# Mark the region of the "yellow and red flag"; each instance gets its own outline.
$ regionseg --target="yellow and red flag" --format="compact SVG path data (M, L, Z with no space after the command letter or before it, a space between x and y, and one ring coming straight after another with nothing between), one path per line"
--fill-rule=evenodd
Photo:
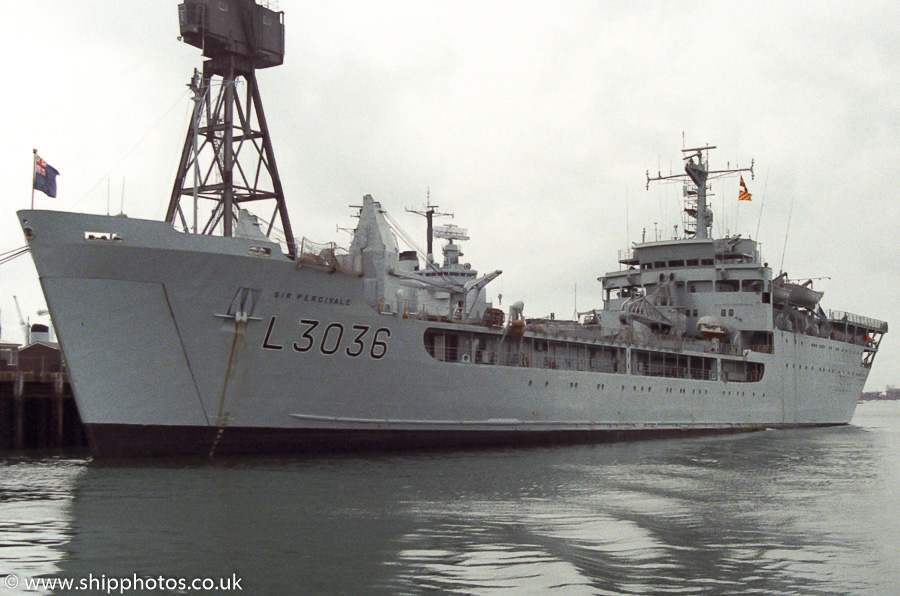
M752 194L749 192L745 183L741 175L740 182L739 201L751 201Z

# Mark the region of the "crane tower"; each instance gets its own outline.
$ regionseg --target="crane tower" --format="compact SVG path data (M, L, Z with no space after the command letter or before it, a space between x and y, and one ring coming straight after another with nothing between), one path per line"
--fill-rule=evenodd
M193 117L186 137L165 220L190 232L208 234L219 231L225 236L238 235L242 205L250 202L266 204L271 208L271 216L260 230L270 237L278 221L291 258L296 257L296 248L255 73L259 69L282 65L284 55L284 13L270 8L271 3L253 0L186 0L178 6L181 40L200 49L205 59L202 74L196 71L189 86L194 93ZM213 205L209 217L199 215L201 203ZM193 202L193 209L186 209L184 204Z

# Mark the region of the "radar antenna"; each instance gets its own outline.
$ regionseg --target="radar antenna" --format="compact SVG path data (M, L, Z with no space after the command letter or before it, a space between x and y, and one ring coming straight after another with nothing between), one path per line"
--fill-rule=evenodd
M252 0L186 0L179 6L180 40L202 50L204 61L202 75L196 71L189 86L194 93L195 103L191 125L187 133L165 220L196 233L210 234L220 229L224 236L242 235L245 231L236 227L242 203L269 201L274 207L264 233L270 237L276 222L280 222L289 257L296 257L296 247L255 73L259 69L282 65L284 55L284 14ZM215 202L206 224L198 224L198 203L201 198ZM184 197L193 198L193 227L189 223L181 204ZM237 91L241 79L246 87L246 95Z

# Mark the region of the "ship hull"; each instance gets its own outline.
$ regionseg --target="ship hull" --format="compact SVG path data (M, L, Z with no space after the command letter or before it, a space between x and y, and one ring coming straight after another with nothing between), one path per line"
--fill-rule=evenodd
M19 212L68 368L73 392L97 456L289 452L607 441L848 423L868 373L860 364L862 347L775 331L773 353L750 353L744 357L765 367L763 379L750 383L646 376L635 374L437 361L422 342L427 329L454 327L448 322L416 320L379 312L366 302L362 277L297 265L266 241L180 234L165 223L44 211Z
M606 443L662 439L671 439L753 432L769 429L832 426L844 423L808 424L727 425L719 427L674 425L670 428L530 431L518 430L462 430L426 431L414 430L306 429L227 427L221 433L218 428L207 426L181 426L94 424L87 425L88 438L94 455L105 459L182 456L197 457L243 455L275 455L379 452L504 447L526 447Z

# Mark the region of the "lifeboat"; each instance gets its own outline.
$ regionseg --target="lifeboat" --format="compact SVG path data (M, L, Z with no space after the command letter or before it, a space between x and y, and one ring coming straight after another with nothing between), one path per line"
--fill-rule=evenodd
M703 337L709 339L717 338L722 339L729 337L732 331L731 328L719 319L713 316L703 316L698 319L697 324L697 332Z
M512 335L519 336L523 335L525 330L525 320L520 319L512 321L509 325L509 330Z
M783 287L788 293L787 302L794 305L803 307L813 311L823 296L824 292L813 290L810 286L791 283L785 283Z

